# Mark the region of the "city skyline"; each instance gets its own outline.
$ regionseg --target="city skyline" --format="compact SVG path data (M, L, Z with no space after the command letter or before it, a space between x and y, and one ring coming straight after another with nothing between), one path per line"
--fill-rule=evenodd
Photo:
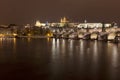
M36 21L36 20L40 20L42 22L48 21L49 22L59 22L60 18L65 16L66 17L71 21L76 22L84 22L85 18L88 22L111 22L116 21L114 22L120 23L119 20L120 19L119 16L120 12L119 10L120 4L119 6L120 1L118 0L88 0L52 0L49 1L45 0L1 0L0 7L0 14L1 12L0 19L0 23L3 24L15 23L16 24L25 24L30 23L30 24Z

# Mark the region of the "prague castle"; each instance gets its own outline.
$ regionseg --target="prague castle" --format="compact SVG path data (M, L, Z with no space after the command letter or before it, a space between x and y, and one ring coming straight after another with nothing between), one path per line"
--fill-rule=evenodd
M46 25L46 23L41 23L41 22L37 20L35 24L35 26L39 27L43 26L43 27L47 25L47 26L56 27L65 27L63 26L68 25L68 27L72 27L85 28L102 28L103 27L103 23L91 23L86 21L88 20L86 20L82 23L75 23L69 22L69 20L65 17L64 17L60 19L60 22L56 23L48 23L48 21ZM111 23L106 23L105 22L104 27L111 27L112 26Z

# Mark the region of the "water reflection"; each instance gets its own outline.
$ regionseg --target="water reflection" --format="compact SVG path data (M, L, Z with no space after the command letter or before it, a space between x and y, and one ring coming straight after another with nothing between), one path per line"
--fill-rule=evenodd
M17 49L16 44L16 38L0 38L0 51L1 55L0 53L1 60L3 58L7 60L8 59L9 59L9 56L12 56L10 58L11 58L15 59L16 55L16 47Z
M58 54L60 50L59 47L60 49L60 43L58 38L57 41L57 45L56 43L57 47L56 49L57 51Z
M99 54L98 51L99 53L98 48L98 43L99 42L95 41L91 44L92 46L93 47L91 51L94 52L90 55L92 55L92 61L93 59L92 64L92 69L91 70L93 75L95 75L98 71L99 64L98 60L99 56L97 55Z
M16 53L16 38L13 38L13 52Z
M118 46L116 44L108 43L108 47L107 51L108 51L109 60L111 61L112 67L117 67L118 65L119 55L118 50Z
M61 62L60 57L61 56L60 53L60 42L59 41L61 40L57 39L54 39L53 37L52 44L52 49L51 62L51 66L50 64L51 68L51 76L58 76L56 75L60 74L60 67L59 67Z
M85 58L84 60L85 55L84 50L85 52L84 41L82 40L79 41L80 47L80 49L78 50L80 54L80 56L78 60L80 60L80 65L79 66L81 71L85 70L84 69L84 65L85 63L84 62Z
M96 64L98 60L98 47L97 43L99 42L95 41L93 47L93 60Z
M111 79L116 80L117 80L118 74L117 76L118 72L117 73L118 69L117 69L119 66L119 58L118 45L110 43L108 43L108 57L109 61L108 59L109 63L109 75Z
M62 55L65 55L66 49L66 43L64 39L62 39L61 48L62 46L61 51Z
M15 38L0 38L0 44L4 46L7 45L11 44L12 42L14 45Z
M117 45L114 45L112 51L113 49L112 54L112 65L115 67L119 66L118 65L118 59L119 55L118 54L118 50Z
M84 48L83 40L80 40L80 53L83 54Z
M2 45L2 38L0 38L0 48Z
M82 64L84 57L84 44L83 40L78 41L80 42L80 53L79 51L80 55L80 60Z
M13 42L15 48L16 46L16 38L13 38Z
M52 60L56 59L61 56L59 56L60 50L60 44L59 46L60 42L59 44L59 39L53 39L52 42Z
M56 43L55 39L53 39L52 44L52 59L55 59L56 49Z
M28 72L25 67L24 69L25 66L21 66L23 70L17 68L15 69L18 74L20 70L22 74L24 72L30 75L31 76L33 72L36 73L35 76L38 75L41 77L41 75L45 75L45 77L49 78L48 76L52 77L52 79L51 80L55 79L58 80L70 80L72 76L73 77L72 80L76 79L77 76L78 80L86 80L86 76L87 78L87 80L98 80L96 79L103 80L107 80L111 79L116 80L118 76L119 79L120 77L119 78L120 68L120 60L119 55L120 49L119 51L120 46L112 43L110 43L99 41L75 40L55 39L54 38L49 40L45 39L31 39L29 43L28 40L29 39L23 39L25 40L12 38L10 39L1 39L0 37L0 62L2 63L6 62L7 66L9 62L14 63L14 66L10 65L13 67L16 67L17 63L17 61L22 63L25 62L25 64L29 64L30 65L26 67L29 68L34 71ZM15 57L14 59L14 55L17 55L16 59ZM37 55L34 53L37 53L41 55ZM1 69L5 69L3 66ZM30 68L32 65L32 69ZM14 77L13 73L12 76L13 77ZM50 45L45 45L48 44ZM35 57L38 56L40 57ZM12 73L11 71L10 74Z
M31 38L27 38L28 42L29 44L31 40Z
M74 41L72 40L70 40L69 49L69 55L71 59L73 56L73 52L74 54L73 50L75 46L73 45ZM73 48L73 46L74 46L74 47Z
M50 42L50 38L47 38L47 41Z

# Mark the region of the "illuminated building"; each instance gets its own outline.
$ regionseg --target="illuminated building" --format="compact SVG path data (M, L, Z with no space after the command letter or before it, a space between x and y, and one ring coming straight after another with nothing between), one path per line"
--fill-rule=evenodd
M35 24L35 26L39 27L43 27L46 26L46 23L39 23L41 22L37 20ZM47 24L48 26L48 23Z
M61 18L60 22L63 23L68 23L69 22L66 18L66 17L62 18Z
M103 24L101 23L81 23L76 27L81 28L102 28L103 26ZM106 27L111 27L111 24L104 24L105 27L108 28Z
M80 23L78 26L78 28L93 28L97 27L98 29L98 27L102 27L102 23Z
M37 20L35 24L35 26L40 27L41 27L41 25L40 21Z
M30 24L28 24L24 27L26 28L30 28L31 27Z
M66 26L64 25L69 22L66 18L67 17L64 17L60 19L60 27Z

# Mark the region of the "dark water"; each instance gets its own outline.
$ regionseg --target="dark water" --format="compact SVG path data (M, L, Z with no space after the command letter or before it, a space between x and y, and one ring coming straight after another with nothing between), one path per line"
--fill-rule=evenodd
M120 44L115 44L107 42L93 41L74 40L70 40L56 39L58 40L52 39L31 39L27 38L29 39L0 39L0 80L120 80Z

